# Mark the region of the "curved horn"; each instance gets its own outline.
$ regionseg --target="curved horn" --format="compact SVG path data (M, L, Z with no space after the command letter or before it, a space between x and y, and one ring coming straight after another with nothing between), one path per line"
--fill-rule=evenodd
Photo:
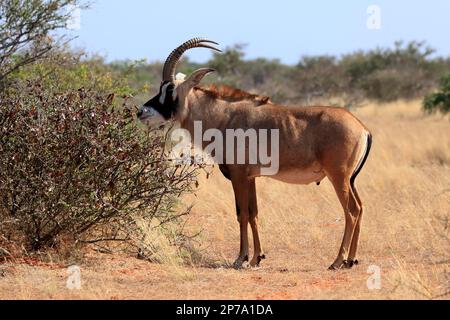
M163 81L169 81L174 82L175 78L175 73L177 65L182 56L187 50L200 47L204 48L208 48L214 50L218 52L223 52L207 43L218 45L218 43L206 39L198 38L194 38L187 41L180 46L174 50L172 52L167 59L164 65L163 72Z

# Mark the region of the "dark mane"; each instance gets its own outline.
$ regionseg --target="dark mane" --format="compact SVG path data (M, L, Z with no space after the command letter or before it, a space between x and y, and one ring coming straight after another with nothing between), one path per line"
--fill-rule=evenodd
M210 87L198 86L193 89L201 91L212 98L217 99L224 100L230 102L236 102L244 100L251 101L255 103L257 107L258 106L272 103L270 97L257 95L246 92L239 89L234 88L224 85L218 87L215 85L208 86Z

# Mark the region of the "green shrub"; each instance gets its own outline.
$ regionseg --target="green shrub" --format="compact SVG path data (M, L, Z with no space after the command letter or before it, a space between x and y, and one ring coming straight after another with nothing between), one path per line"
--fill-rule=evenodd
M63 92L80 88L91 89L99 93L107 93L114 92L119 95L134 94L138 92L130 86L129 75L129 70L117 70L104 62L103 58L99 57L93 57L87 58L83 52L73 52L66 48L57 49L53 50L48 56L32 64L23 67L11 74L9 78L10 82L19 82L30 81L39 83L46 88L46 91Z
M441 113L445 114L450 112L450 75L442 78L441 80L439 92L428 94L425 98L423 103L423 107L426 112L429 113L441 112Z

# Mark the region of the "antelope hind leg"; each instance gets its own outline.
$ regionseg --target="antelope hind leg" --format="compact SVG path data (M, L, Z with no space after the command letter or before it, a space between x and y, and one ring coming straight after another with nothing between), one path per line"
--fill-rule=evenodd
M361 226L361 222L363 213L363 207L362 202L356 189L353 185L352 190L355 197L359 205L360 209L359 216L358 214L356 225L352 239L348 258L346 267L351 269L354 265L358 265L359 261L356 259L356 255L358 247L359 238Z
M358 203L350 187L350 182L346 178L342 178L335 180L333 178L332 182L339 199L344 210L345 218L345 227L344 234L341 246L338 255L336 259L329 269L332 270L337 270L348 265L347 258L349 251L350 244L352 240L358 217L360 212L360 208Z

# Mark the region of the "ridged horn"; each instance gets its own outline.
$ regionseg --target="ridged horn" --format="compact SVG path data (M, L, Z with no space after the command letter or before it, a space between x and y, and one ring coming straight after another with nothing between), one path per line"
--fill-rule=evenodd
M177 48L173 50L166 60L163 70L163 81L168 81L175 82L175 74L176 68L183 54L189 49L202 47L203 48L208 48L218 52L223 52L209 44L219 45L216 42L209 40L201 38L194 38L187 41L181 45Z

